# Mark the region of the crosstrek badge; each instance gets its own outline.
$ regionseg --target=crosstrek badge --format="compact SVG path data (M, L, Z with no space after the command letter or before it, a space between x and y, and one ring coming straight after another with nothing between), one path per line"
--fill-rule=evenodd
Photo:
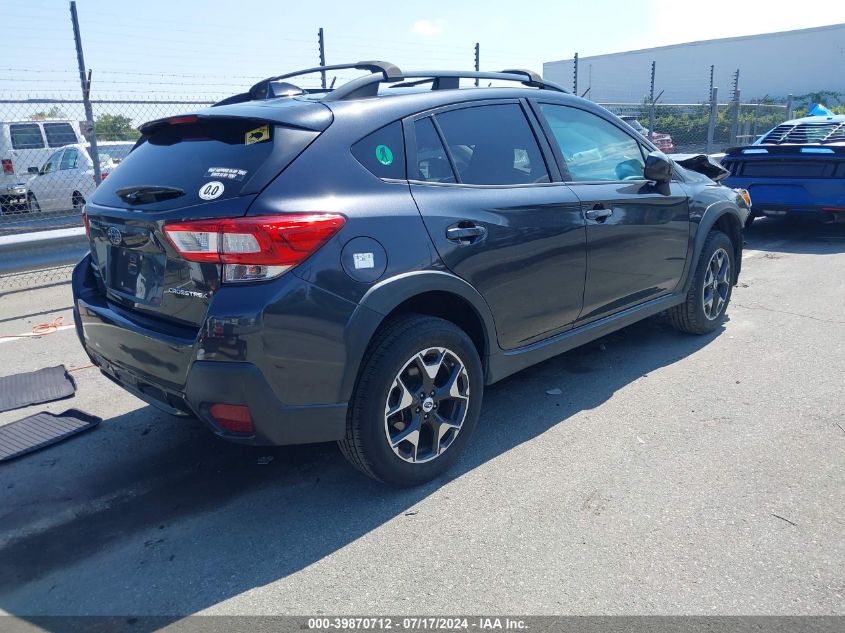
M246 132L244 141L246 145L252 144L269 140L270 136L270 132L269 125L264 125L262 126Z

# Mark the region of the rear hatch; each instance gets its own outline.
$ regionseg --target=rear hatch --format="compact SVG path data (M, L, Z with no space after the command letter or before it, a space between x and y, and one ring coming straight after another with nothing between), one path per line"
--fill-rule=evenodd
M221 283L220 264L188 261L181 257L164 234L164 223L243 216L257 195L332 122L331 111L319 103L286 99L211 108L193 114L154 121L141 126L142 138L117 169L102 183L86 207L93 262L101 288L110 301L127 310L188 325L201 325L212 296Z

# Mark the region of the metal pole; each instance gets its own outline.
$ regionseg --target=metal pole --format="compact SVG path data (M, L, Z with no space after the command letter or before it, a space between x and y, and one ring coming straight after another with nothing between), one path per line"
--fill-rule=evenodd
M789 94L787 101L787 120L791 120L793 118L794 98L793 94Z
M707 153L713 153L715 130L718 112L718 88L714 86L711 89L710 111L707 134Z
M731 133L731 145L736 145L739 132L740 99L739 79L740 71L738 68L734 75L733 105Z
M318 31L319 60L319 66L326 66L325 58L324 30L321 26ZM321 71L321 86L324 90L327 88L326 73L325 71Z
M475 42L475 51L474 55L475 59L475 71L480 71L480 44ZM479 85L479 80L477 77L475 80L475 86L478 87Z
M94 166L94 175L95 181L98 185L102 181L102 177L96 137L96 132L92 108L90 100L90 75L86 79L86 72L75 0L71 0L70 5L70 10L74 35L84 108L87 124L90 125L90 143L91 149L90 153Z
M651 69L650 92L649 124L648 139L653 142L653 137L656 117L654 92L655 86L656 62L652 61Z
M573 88L573 94L578 95L578 72L579 56L577 52L574 55L574 65Z
M715 66L711 64L710 69L710 77L709 86L711 97L714 86L714 70Z

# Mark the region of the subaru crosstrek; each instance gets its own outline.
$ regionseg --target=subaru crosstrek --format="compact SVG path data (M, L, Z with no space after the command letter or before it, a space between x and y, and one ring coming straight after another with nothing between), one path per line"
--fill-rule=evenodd
M137 146L89 200L84 217L91 250L73 273L74 313L78 335L88 355L107 377L144 400L174 414L197 416L222 438L252 444L291 444L337 441L348 460L370 477L396 484L415 485L441 474L461 455L479 419L483 388L519 370L664 310L677 329L698 334L714 331L723 319L741 265L742 227L749 209L738 193L671 160L611 113L527 71L482 72L424 71L408 73L381 61L308 69L302 73L354 67L370 73L330 90L306 90L290 82L298 73L271 78L206 110L146 123ZM498 84L486 87L460 87L466 78Z

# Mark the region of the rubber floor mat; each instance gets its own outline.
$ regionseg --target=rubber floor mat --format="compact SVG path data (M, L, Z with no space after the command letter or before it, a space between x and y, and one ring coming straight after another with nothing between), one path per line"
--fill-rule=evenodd
M33 372L21 373L8 376L0 377L0 412L70 397L74 395L76 386L73 379L66 370L64 365L41 369Z
M92 428L99 424L101 418L87 414L75 409L70 409L61 414L57 415L46 412L41 412L9 424L0 427L0 463L11 460L23 455L49 446Z

